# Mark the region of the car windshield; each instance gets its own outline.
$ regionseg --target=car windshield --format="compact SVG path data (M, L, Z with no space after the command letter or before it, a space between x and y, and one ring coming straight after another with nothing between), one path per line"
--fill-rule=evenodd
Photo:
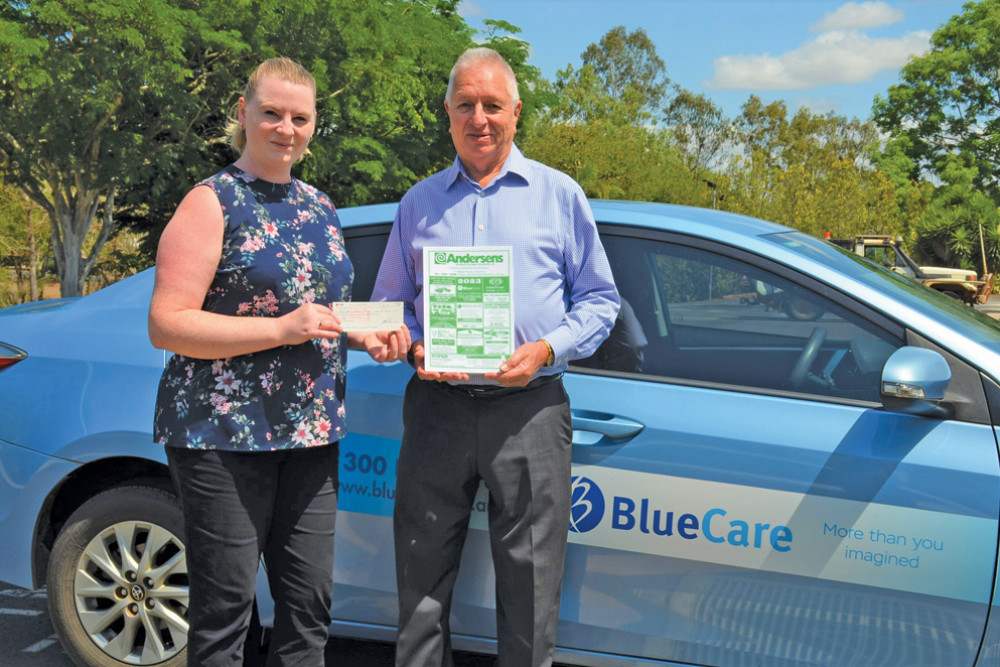
M890 295L896 300L939 320L972 340L995 349L1000 349L1000 326L995 320L971 307L933 290L833 244L825 242L801 232L783 232L760 237L784 248L823 264L858 281Z

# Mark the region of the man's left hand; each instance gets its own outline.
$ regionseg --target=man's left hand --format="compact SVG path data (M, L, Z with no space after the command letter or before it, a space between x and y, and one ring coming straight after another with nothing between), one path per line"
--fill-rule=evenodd
M358 334L361 338L361 344L374 361L381 363L397 361L405 358L411 344L409 329L404 324L394 331L367 332Z
M485 373L484 378L499 382L502 386L519 387L527 385L539 369L546 364L549 354L549 348L543 341L525 343L518 347L506 361L500 365L500 373Z

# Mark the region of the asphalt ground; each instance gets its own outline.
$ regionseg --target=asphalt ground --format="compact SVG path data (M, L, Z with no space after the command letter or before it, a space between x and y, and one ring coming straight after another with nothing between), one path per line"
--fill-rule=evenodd
M991 295L985 304L976 304L974 308L996 319L1000 320L1000 295Z
M17 587L0 580L0 664L4 667L74 667L73 663L63 650L56 637L49 619L44 590L33 591ZM392 644L331 638L327 645L325 659L327 665L342 667L392 667L394 663L394 648ZM455 652L455 667L493 667L494 657Z

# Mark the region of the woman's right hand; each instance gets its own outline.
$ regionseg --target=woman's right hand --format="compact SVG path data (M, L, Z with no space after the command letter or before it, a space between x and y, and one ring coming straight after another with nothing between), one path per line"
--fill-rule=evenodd
M300 344L315 338L325 338L334 339L340 336L343 331L340 320L329 307L314 303L304 303L294 310L278 318L281 329L280 337L284 344L292 345Z

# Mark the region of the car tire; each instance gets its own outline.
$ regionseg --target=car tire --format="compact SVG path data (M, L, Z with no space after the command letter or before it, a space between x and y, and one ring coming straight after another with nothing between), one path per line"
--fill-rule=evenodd
M788 317L795 320L802 321L814 321L820 318L824 314L824 310L815 304L807 300L800 297L792 297L785 302L784 306L784 310Z
M183 517L177 495L151 482L141 482L108 489L87 501L72 514L60 532L52 550L47 577L48 603L51 621L65 651L76 665L91 667L121 667L125 665L156 665L176 667L186 664L188 580L183 538Z

